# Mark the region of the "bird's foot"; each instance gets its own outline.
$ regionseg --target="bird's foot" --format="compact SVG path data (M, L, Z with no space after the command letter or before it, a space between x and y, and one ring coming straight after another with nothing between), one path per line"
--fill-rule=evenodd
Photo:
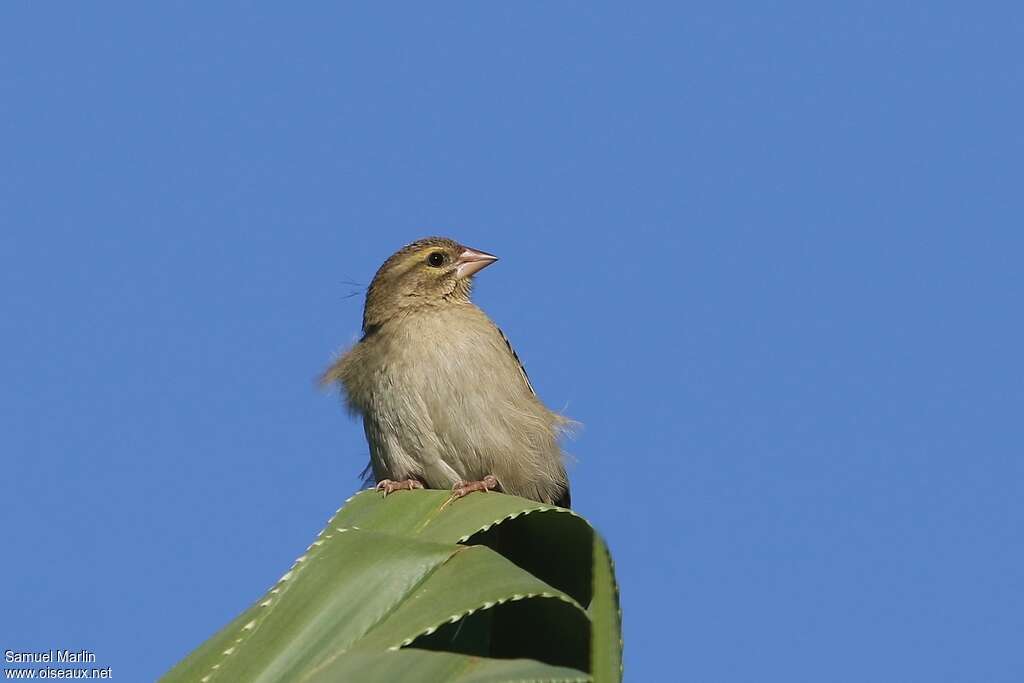
M458 481L452 488L451 495L444 505L447 505L456 500L476 491L482 491L486 493L497 488L499 484L498 480L492 475L486 475L481 481Z
M404 490L424 489L423 483L415 479L408 479L399 481L395 481L388 479L384 479L377 483L375 490L383 492L383 498L395 491Z

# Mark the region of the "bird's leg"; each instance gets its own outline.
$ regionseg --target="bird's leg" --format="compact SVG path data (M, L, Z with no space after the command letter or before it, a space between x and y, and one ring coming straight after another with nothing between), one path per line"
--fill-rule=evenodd
M399 481L395 481L388 479L384 479L377 483L375 490L383 492L383 498L395 491L404 490L424 489L423 483L415 479L408 479Z
M474 491L482 491L486 493L499 487L499 481L492 475L488 474L479 481L460 481L455 484L452 489L451 495L446 504L463 497Z

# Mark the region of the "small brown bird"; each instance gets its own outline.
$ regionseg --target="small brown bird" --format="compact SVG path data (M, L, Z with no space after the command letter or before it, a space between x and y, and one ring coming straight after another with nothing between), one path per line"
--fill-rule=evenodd
M384 496L395 490L421 488L452 489L454 499L470 492L495 489L541 502L570 507L569 485L558 437L572 421L548 409L537 397L523 367L504 334L470 298L473 275L498 259L445 238L431 237L407 245L387 259L376 274L366 294L361 339L323 374L323 383L340 382L350 411L362 417L370 452L370 467Z

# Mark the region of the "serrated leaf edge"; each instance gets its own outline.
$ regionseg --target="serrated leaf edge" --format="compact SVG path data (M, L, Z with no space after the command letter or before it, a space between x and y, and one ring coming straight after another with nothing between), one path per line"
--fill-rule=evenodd
M482 526L478 529L459 538L456 543L465 543L473 536L479 533L484 532L498 525L515 519L519 517L535 513L541 513L552 512L566 514L570 515L582 520L589 527L589 522L579 515L568 509L555 506L539 506L522 510L510 514L495 520Z
M268 590L261 598L257 606L261 608L256 617L242 626L239 635L229 647L221 652L222 657L212 664L208 672L199 679L200 683L210 683L215 680L223 662L237 650L250 636L254 634L269 615L276 604L288 589L289 582L300 572L305 562L316 558L325 541L332 538L337 534L360 529L356 526L331 528L331 523L340 511L354 498L358 493L345 500L341 507L330 517L322 530L317 534L317 538L307 548L305 552L294 560L291 566Z
M584 609L573 599L568 595L543 591L509 595L509 597L493 601L487 601L475 607L459 612L412 636L403 640L399 643L387 647L387 651L395 651L412 644L417 638L429 635L445 624L453 624L473 614L485 611L499 605L522 600L539 598L544 599L555 599L571 605L582 612L585 617L589 618Z

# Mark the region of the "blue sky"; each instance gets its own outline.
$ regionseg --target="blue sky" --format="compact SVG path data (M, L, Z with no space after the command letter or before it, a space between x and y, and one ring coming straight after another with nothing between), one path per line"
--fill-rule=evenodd
M6 3L0 11L0 372L0 506L5 536L0 575L0 649L88 648L122 681L152 680L255 599L285 569L356 486L367 453L361 429L313 379L358 332L362 297L349 297L393 250L418 237L439 232L503 258L479 276L475 299L508 333L544 401L586 424L573 443L573 505L608 537L621 579L628 680L761 681L1020 681L1024 607L1022 167L1024 106L1024 12L1007 4L820 3L614 6L597 3L455 4L368 9L319 4L275 10L248 4L184 5Z

